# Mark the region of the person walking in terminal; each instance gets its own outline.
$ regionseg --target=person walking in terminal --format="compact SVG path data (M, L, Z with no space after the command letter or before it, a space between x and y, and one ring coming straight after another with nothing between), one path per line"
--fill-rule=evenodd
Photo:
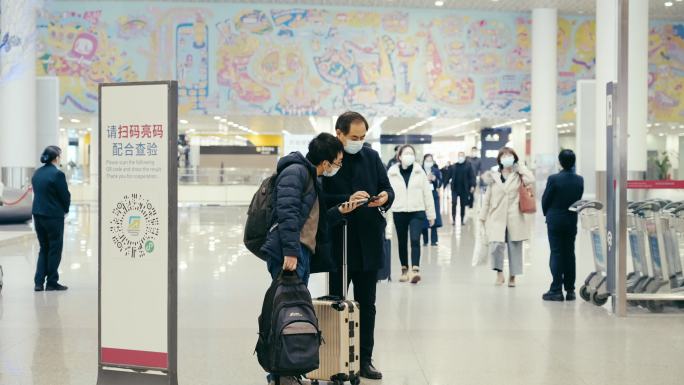
M398 152L401 146L397 145L394 149L394 154L392 158L388 161L387 166L388 171L394 164L398 163Z
M369 126L366 120L361 114L354 112L346 112L339 116L335 126L337 136L344 146L345 155L343 167L335 176L324 180L323 187L329 207L348 200L363 199L372 200L368 205L360 208L348 216L348 283L353 282L355 299L360 305L360 350L361 376L370 379L381 379L382 375L374 366L372 362L376 309L376 295L377 271L383 267L386 220L383 213L390 208L394 200L394 192L388 179L386 169L377 152L363 145ZM333 252L338 266L342 265L342 249L343 230L341 225L333 228ZM342 294L342 275L339 271L330 275L331 293L338 296Z
M438 246L438 233L437 229L442 226L442 222L440 206L440 188L443 182L442 178L442 174L439 168L434 162L434 158L432 154L425 154L423 162L423 168L427 176L431 187L434 203L436 215L435 221L432 226L423 229L423 244L427 246L430 237L432 246Z
M274 226L268 235L262 250L268 257L267 267L272 279L276 279L282 270L296 271L300 279L307 285L311 272L329 272L335 268L331 258L328 226L340 222L344 215L354 211L358 206L357 202L347 202L327 210L321 200L319 176L332 177L341 169L343 156L343 147L337 138L330 134L322 133L310 142L306 157L295 151L278 161L274 200ZM269 383L282 385L299 383L295 377L278 377L270 374L268 378Z
M489 252L491 256L493 270L497 272L496 284L501 285L505 284L504 267L504 253L507 246L509 261L509 287L516 287L516 276L523 274L523 241L528 240L531 232L531 216L521 213L519 206L520 199L519 190L521 183L527 186L535 182L534 175L522 164L514 150L505 147L500 150L497 158L498 170L489 172L485 178L489 185L485 194L480 214L480 219L483 223L489 242Z
M473 170L474 176L476 180L476 188L480 179L481 171L481 167L482 161L480 157L480 151L475 147L471 147L471 155L467 159L468 162ZM472 209L475 202L475 189L471 193L469 198L470 202L469 207Z
M71 198L64 173L58 169L61 159L61 149L56 146L48 146L42 154L40 160L44 165L35 172L32 178L32 186L34 194L32 213L34 217L34 224L40 248L34 280L35 286L34 291L63 291L69 289L65 286L60 284L58 271L62 255L65 217L69 212Z
M425 222L429 221L429 228L434 225L436 217L434 200L431 189L432 185L423 169L415 160L415 149L410 145L404 145L398 152L400 164L395 164L388 172L389 179L395 194L395 200L392 207L393 219L397 233L399 253L402 272L400 282L407 282L410 278L411 283L416 284L421 280L420 271L420 259L421 253L420 238ZM410 238L411 248L411 276L409 277L408 251L407 243Z
M550 268L553 280L549 291L542 296L543 300L552 301L575 300L575 281L576 275L575 252L575 242L577 231L577 213L569 210L570 206L582 198L584 187L583 178L574 172L576 157L572 150L562 150L558 157L562 169L559 173L549 177L542 199L542 207L543 213L546 218L548 239L550 246ZM564 287L567 295L563 296L563 287Z
M456 222L457 204L460 204L460 216L461 224L465 225L465 216L466 206L470 206L470 199L471 195L474 191L476 183L475 179L475 175L471 166L466 160L465 153L463 152L458 152L458 162L452 166L450 170L449 183L450 181L452 192L452 222L455 226Z

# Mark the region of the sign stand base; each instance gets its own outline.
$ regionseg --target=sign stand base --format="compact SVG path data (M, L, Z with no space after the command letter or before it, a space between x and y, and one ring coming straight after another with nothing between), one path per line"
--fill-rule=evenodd
M97 385L178 385L178 381L175 375L161 373L159 374L154 374L139 372L135 372L116 370L109 370L100 368L98 374Z

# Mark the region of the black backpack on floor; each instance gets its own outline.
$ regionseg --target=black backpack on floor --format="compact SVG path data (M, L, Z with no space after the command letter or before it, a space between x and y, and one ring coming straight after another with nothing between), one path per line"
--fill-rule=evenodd
M306 286L294 272L281 272L279 276L273 281L265 296L259 321L259 336L255 351L260 364L265 371L274 374L284 376L301 376L319 368L319 350L322 340L317 318L314 311L311 296Z

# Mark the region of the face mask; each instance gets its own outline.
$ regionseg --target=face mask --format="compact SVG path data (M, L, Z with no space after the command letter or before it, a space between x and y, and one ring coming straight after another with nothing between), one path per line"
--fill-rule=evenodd
M408 167L414 163L415 161L415 155L411 154L403 154L401 157L401 162L403 167Z
M479 152L474 151L473 153L472 151L472 157L474 158L479 157Z
M345 152L349 154L357 154L363 147L364 141L357 141L347 140L347 143L344 147Z
M434 166L434 162L432 161L425 161L424 166L425 170L430 171L433 166Z
M504 168L508 168L513 166L515 162L515 161L514 157L510 156L506 156L501 158L501 164Z
M465 161L465 157L462 156L458 158L458 163L464 163Z
M336 174L340 169L340 168L333 165L332 166L330 171L326 170L323 172L323 176L328 177L332 177L336 175Z

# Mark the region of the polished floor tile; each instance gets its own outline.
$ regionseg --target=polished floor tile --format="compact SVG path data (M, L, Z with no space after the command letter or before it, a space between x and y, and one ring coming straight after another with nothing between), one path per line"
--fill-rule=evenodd
M486 267L471 267L474 238L473 225L441 228L440 246L423 248L422 282L415 286L398 283L399 270L394 241L393 282L379 282L375 364L385 373L384 381L364 381L364 384L417 385L530 385L681 384L684 379L684 315L675 311L655 315L634 309L627 318L614 318L607 310L578 301L573 303L544 303L539 298L549 285L548 247L540 220L533 239L526 251L526 270L516 288L494 286L494 274ZM265 378L253 354L256 337L256 320L269 279L263 263L248 253L241 244L245 209L220 207L182 207L179 212L179 374L182 385L264 385ZM68 219L61 275L70 289L67 293L32 293L32 278L38 243L31 240L0 246L0 263L5 271L5 287L0 297L0 385L94 385L97 373L97 207L77 206ZM579 281L593 268L585 238L581 237L578 252ZM310 286L314 295L324 294L324 278L314 277Z

